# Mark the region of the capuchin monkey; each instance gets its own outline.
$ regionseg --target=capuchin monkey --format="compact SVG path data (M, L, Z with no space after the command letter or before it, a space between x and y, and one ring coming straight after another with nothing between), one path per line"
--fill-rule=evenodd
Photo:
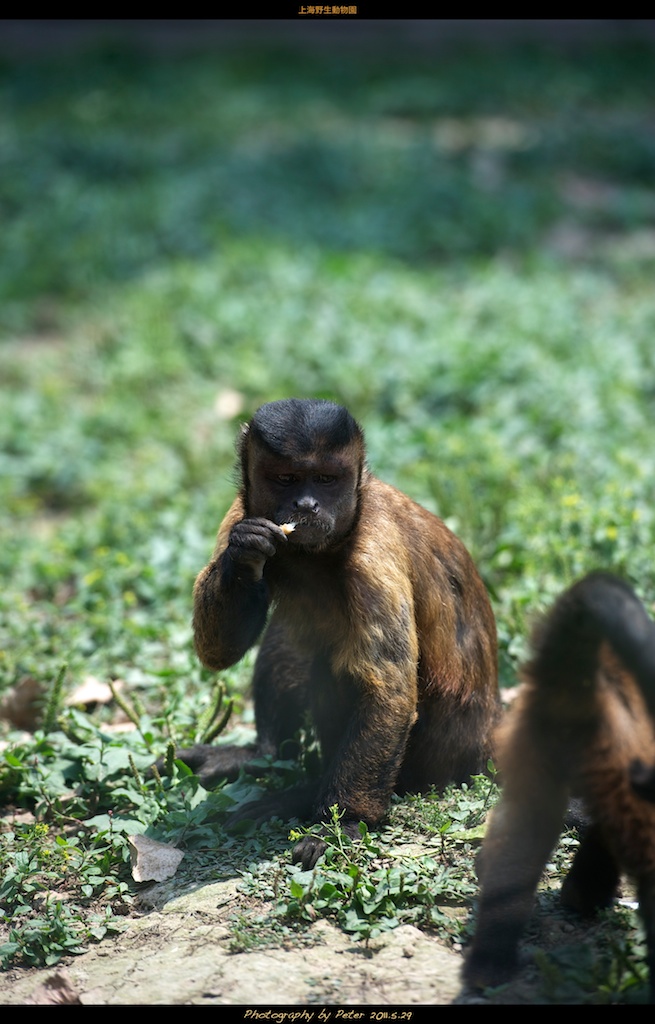
M241 479L239 491L220 527L212 560L197 576L194 591L194 631L196 651L204 665L219 671L233 665L259 641L253 680L257 743L249 747L201 745L178 753L208 787L235 775L253 758L290 752L308 714L320 744L322 767L319 779L247 804L231 819L300 818L317 824L331 820L330 807L338 806L346 834L356 838L360 821L376 827L387 812L393 792L420 791L462 782L486 769L499 710L495 621L486 590L466 548L439 518L369 473L362 430L345 408L325 400L289 399L262 405L237 440ZM311 868L327 846L320 835L306 835L294 846L293 860Z
M503 781L502 796L491 814L478 865L481 890L474 941L463 970L463 980L468 987L483 988L506 982L517 967L517 946L531 913L537 884L560 834L570 796L582 797L589 821L560 894L564 905L586 916L612 904L622 872L636 883L640 913L646 930L651 1004L655 998L655 625L630 587L610 574L595 572L582 579L561 596L533 637L533 657L524 670L525 685L500 730L496 757Z

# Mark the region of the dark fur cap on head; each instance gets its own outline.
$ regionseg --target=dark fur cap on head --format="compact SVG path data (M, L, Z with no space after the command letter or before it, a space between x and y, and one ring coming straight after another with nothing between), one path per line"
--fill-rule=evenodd
M239 452L243 459L247 438L251 437L273 454L283 457L296 457L314 453L320 454L324 450L331 452L353 445L358 449L362 459L365 455L365 445L363 433L359 425L346 408L328 400L291 398L263 404L255 413L249 423L243 428L239 441Z

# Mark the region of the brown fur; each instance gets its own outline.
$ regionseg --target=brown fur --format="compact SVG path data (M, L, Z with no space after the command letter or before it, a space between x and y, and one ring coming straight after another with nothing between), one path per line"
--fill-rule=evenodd
M219 670L235 662L258 638L268 616L253 679L258 740L254 754L277 754L301 725L304 712L309 711L320 743L324 770L317 787L289 791L261 806L246 805L244 815L305 816L325 822L334 803L344 812L344 826L354 835L360 820L375 826L387 812L392 791L421 790L464 780L486 768L498 708L495 622L485 588L466 549L442 521L394 488L372 476L365 465L363 435L347 411L330 403L292 400L262 407L241 442L242 487L219 529L214 557L197 578L194 593L194 627L197 652L204 663ZM232 775L245 756L218 745L190 755L208 783ZM294 857L311 866L325 846L320 840L305 839L295 848ZM294 521L297 529L285 537L278 524Z
M651 973L651 1002L655 996L655 803L638 795L636 767L655 763L655 731L652 714L655 691L655 626L630 588L608 574L594 573L564 593L534 638L535 655L524 671L525 685L499 732L497 758L503 781L502 797L492 813L478 864L481 892L476 933L463 973L466 984L481 988L507 981L516 967L518 942L532 910L535 891L545 864L559 836L570 797L582 797L590 821L561 892L564 904L585 915L612 904L621 871L635 879L648 941L648 961Z

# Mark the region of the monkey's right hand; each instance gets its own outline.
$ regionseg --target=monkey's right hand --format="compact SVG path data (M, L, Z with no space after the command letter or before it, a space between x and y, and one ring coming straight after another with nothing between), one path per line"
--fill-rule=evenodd
M232 564L239 578L243 569L249 571L255 580L259 580L262 575L265 562L275 555L278 545L282 542L287 543L287 538L283 530L270 520L263 518L246 518L235 524L231 529L225 556Z

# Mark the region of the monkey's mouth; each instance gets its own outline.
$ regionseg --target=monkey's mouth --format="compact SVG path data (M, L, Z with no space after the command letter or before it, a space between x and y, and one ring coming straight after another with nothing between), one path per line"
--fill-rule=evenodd
M296 543L304 546L312 546L319 545L325 541L331 531L330 524L321 519L304 516L297 519L290 520L295 529L287 537L288 541L292 544Z

